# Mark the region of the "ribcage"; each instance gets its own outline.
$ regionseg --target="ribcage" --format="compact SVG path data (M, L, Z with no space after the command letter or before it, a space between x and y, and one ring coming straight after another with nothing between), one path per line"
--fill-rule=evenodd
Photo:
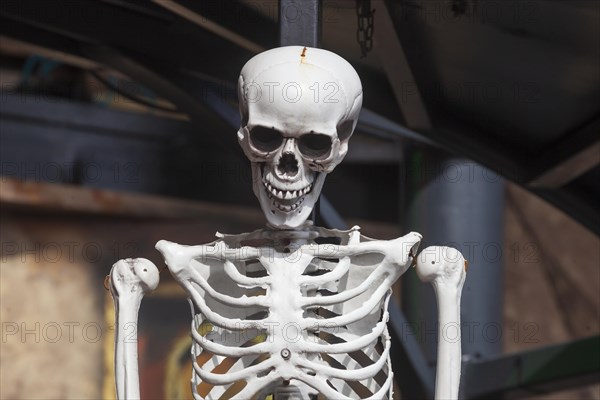
M282 249L269 248L231 247L221 241L212 246L185 247L174 244L162 249L163 254L170 252L178 256L165 256L172 273L189 294L192 307L193 366L192 390L197 399L260 398L287 393L287 398L378 399L391 398L392 375L389 357L390 342L387 330L387 307L392 285L403 269L386 255L385 246L361 246L359 232L353 232L341 246L304 243Z

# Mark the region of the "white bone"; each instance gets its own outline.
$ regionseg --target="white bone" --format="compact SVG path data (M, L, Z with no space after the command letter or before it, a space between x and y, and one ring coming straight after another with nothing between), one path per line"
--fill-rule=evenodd
M318 305L332 305L347 301L360 295L366 291L380 277L385 274L385 271L378 270L373 273L357 287L350 289L338 294L324 297L310 297L303 299L302 303L304 307ZM340 269L339 265L335 270ZM322 276L328 275L326 273Z
M203 315L215 325L219 327L231 330L241 330L253 328L256 329L261 329L262 325L256 321L252 321L236 318L227 318L220 315L208 307L202 295L196 290L193 287L189 282L184 283L184 287L190 294L195 303L199 308Z
M286 231L253 232L247 235L255 238L268 237L276 241L286 241L291 252L283 253L272 247L253 248L248 246L231 247L244 242L245 234L236 237L221 235L222 239L207 246L185 246L161 240L157 245L174 277L186 290L201 316L213 326L232 332L243 332L247 329L255 329L266 334L266 341L248 346L210 339L199 332L196 317L192 322L192 336L194 343L194 384L204 382L218 386L226 386L245 379L248 384L233 398L246 399L261 393L278 392L283 382L292 380L301 386L288 387L280 393L291 393L301 389L305 398L309 387L327 397L346 398L343 393L330 387L329 379L347 382L367 381L374 399L391 398L391 367L389 358L390 342L386 324L389 317L387 310L392 284L411 264L422 236L414 232L394 240L361 242L360 232L356 228L349 232L322 230L325 236L347 237L347 245L318 245L307 240L315 235ZM240 288L264 288L267 292L254 297L235 297L218 290L209 283L209 275L219 270ZM342 370L322 360L320 354L343 357L332 361L339 362L352 353L374 348L379 339L383 344L383 350L367 352L375 359L361 366L355 361ZM206 364L206 356L201 366L195 359L205 352L215 357L218 364L225 356L238 361L242 357L269 356L266 360L253 365L234 361L235 368L222 373L210 371L216 364ZM221 304L240 310L249 308L240 306L244 300L267 311L265 319L230 318L225 309L219 311ZM268 275L258 278L249 277L240 272L235 264L251 260L258 261ZM302 315L313 307L322 305L339 306L342 314L321 319ZM324 287L338 281L338 293L325 297L310 297L303 294L303 287ZM317 276L304 275L309 266L319 267L315 260L340 259L330 271ZM317 343L307 339L314 336L324 341L318 333L321 327L340 331L335 343ZM269 329L291 322L301 331L296 341L287 340L281 329ZM363 268L370 268L370 272L347 289L340 282ZM383 369L387 375L385 382L374 383L375 376ZM354 257L361 257L361 266L351 264ZM365 322L374 316L380 319L372 324ZM206 398L218 398L224 389ZM290 236L305 239L290 240Z
M247 378L249 376L262 372L275 366L276 361L273 359L244 369L233 373L225 374L217 374L205 371L198 366L197 363L194 363L194 369L200 378L208 383L220 385L229 384L239 380Z
M115 337L115 377L118 400L129 400L140 399L138 368L137 341L138 317L139 308L144 295L157 288L159 281L159 272L155 265L147 259L139 258L122 260L114 264L110 273L110 291L114 301L117 326Z
M217 234L217 241L206 245L186 246L162 240L156 244L173 276L188 294L193 316L191 327L193 372L191 385L196 400L221 398L248 399L275 394L276 400L308 397L317 394L333 399L350 399L353 391L363 399L392 399L393 392L387 308L393 283L413 264L421 236L414 232L394 240L378 241L361 236L358 226L347 232L314 227L308 219L321 191L325 178L344 158L362 105L362 87L359 77L351 65L336 54L320 49L290 46L270 50L257 55L244 65L238 81L238 94L242 124L237 132L240 144L252 167L253 189L269 224L268 228L241 235ZM440 310L440 335L435 399L457 398L460 375L460 294L464 280L463 257L442 247L423 252L416 269L421 279L433 282ZM137 375L137 343L123 343L127 323L136 328L138 310L143 294L158 285L158 271L148 260L123 260L113 266L111 287L117 312L116 380L119 399L139 398L139 379ZM452 342L444 335L452 323L459 338ZM290 325L299 331L292 341L285 328ZM316 244L325 238L333 239L340 246ZM251 330L257 335L240 339ZM262 247L248 246L253 240ZM457 260L441 258L458 255ZM432 256L438 263L430 264Z
M458 250L448 247L431 246L425 249L417 256L416 267L417 273L420 279L425 282L431 282L435 290L438 307L438 346L435 400L449 400L458 399L458 395L461 371L461 343L460 320L460 302L462 290L466 278L467 262Z
M380 321L369 334L365 335L354 340L341 343L324 345L324 344L307 343L304 349L308 352L334 354L348 353L357 349L358 348L363 348L367 346L382 335L385 331L386 325L386 321Z
M295 228L301 226L309 216L322 188L325 178L342 160L347 152L348 141L356 125L362 102L362 88L360 79L352 66L340 56L326 50L307 47L289 46L272 49L254 56L243 66L238 82L238 96L242 123L238 131L239 142L252 166L253 178L253 189L270 224L278 228ZM330 151L322 155L304 152L300 142L303 136L317 133L329 141ZM256 145L252 139L253 131L264 128L268 135L274 135L279 139L273 147ZM293 161L293 171L281 167L288 161Z
M268 353L272 347L267 343L262 343L249 347L235 347L222 345L211 341L199 335L196 330L192 327L192 338L204 348L212 353L229 357L237 357L249 355L258 355Z
M334 368L299 358L296 364L301 367L310 368L325 376L347 380L351 380L354 381L367 379L372 377L384 366L387 361L387 357L389 353L390 345L390 341L386 340L385 347L381 357L374 363L366 367L352 370L345 370Z

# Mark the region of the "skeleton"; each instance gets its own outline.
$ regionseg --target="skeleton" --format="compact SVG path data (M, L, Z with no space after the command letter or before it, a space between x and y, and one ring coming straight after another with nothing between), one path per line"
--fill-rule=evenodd
M344 231L314 227L308 219L321 191L325 178L344 158L362 103L362 89L359 77L349 63L333 53L324 50L291 46L269 50L254 57L242 69L238 83L241 123L237 138L252 166L254 192L268 221L267 228L239 235L218 234L215 241L206 245L186 246L162 240L156 243L171 273L189 295L192 312L192 391L196 399L261 398L273 395L275 399L310 398L320 396L331 399L392 398L393 375L389 356L390 342L386 324L388 319L387 307L393 283L414 264L421 279L433 281L440 307L440 323L459 325L460 292L464 279L463 258L455 251L453 259L443 257L442 248L431 248L416 256L421 236L414 232L394 240L380 241L361 236L359 227ZM440 340L437 398L456 398L460 373L460 341ZM122 347L121 316L136 317L141 295L128 302L115 295L118 301L117 364ZM125 384L135 388L134 378L118 370L116 375L119 398L139 398L139 391L122 390ZM136 294L155 286L137 278ZM112 272L124 268L118 262ZM125 360L137 363L136 356Z

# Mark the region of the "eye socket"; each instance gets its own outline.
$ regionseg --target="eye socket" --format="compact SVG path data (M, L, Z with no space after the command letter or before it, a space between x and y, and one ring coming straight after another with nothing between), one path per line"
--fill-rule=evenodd
M249 138L251 143L253 147L260 151L265 152L271 152L276 150L282 145L283 141L283 137L278 131L273 128L269 128L260 126L256 126L250 131Z
M337 127L337 134L340 141L343 141L349 138L352 133L353 123L352 119L344 122Z
M332 144L330 136L321 134L309 133L301 136L298 140L298 147L301 153L305 156L312 158L321 158L328 155L331 150Z

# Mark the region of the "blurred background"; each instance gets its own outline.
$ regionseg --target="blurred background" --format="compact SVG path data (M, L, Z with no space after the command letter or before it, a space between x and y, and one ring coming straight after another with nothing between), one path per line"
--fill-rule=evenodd
M261 228L266 223L252 191L250 167L235 139L239 121L235 86L240 69L252 55L281 44L306 44L334 51L353 63L363 82L364 106L345 161L326 179L316 223L341 228L360 224L365 235L388 240L415 229L425 235L425 244L444 244L459 248L471 263L463 297L463 363L462 398L600 399L600 221L598 213L600 198L600 2L594 0L399 0L395 1L189 0L3 0L0 4L0 316L2 327L0 359L0 399L114 399L112 368L114 311L103 281L116 259L141 256L164 265L154 245L160 238L193 245L212 241L216 232L239 233ZM158 290L144 300L140 316L139 337L142 399L190 398L189 307L183 292L165 271ZM436 309L432 291L409 271L396 286L391 328L398 399L421 399L431 396L435 367Z

